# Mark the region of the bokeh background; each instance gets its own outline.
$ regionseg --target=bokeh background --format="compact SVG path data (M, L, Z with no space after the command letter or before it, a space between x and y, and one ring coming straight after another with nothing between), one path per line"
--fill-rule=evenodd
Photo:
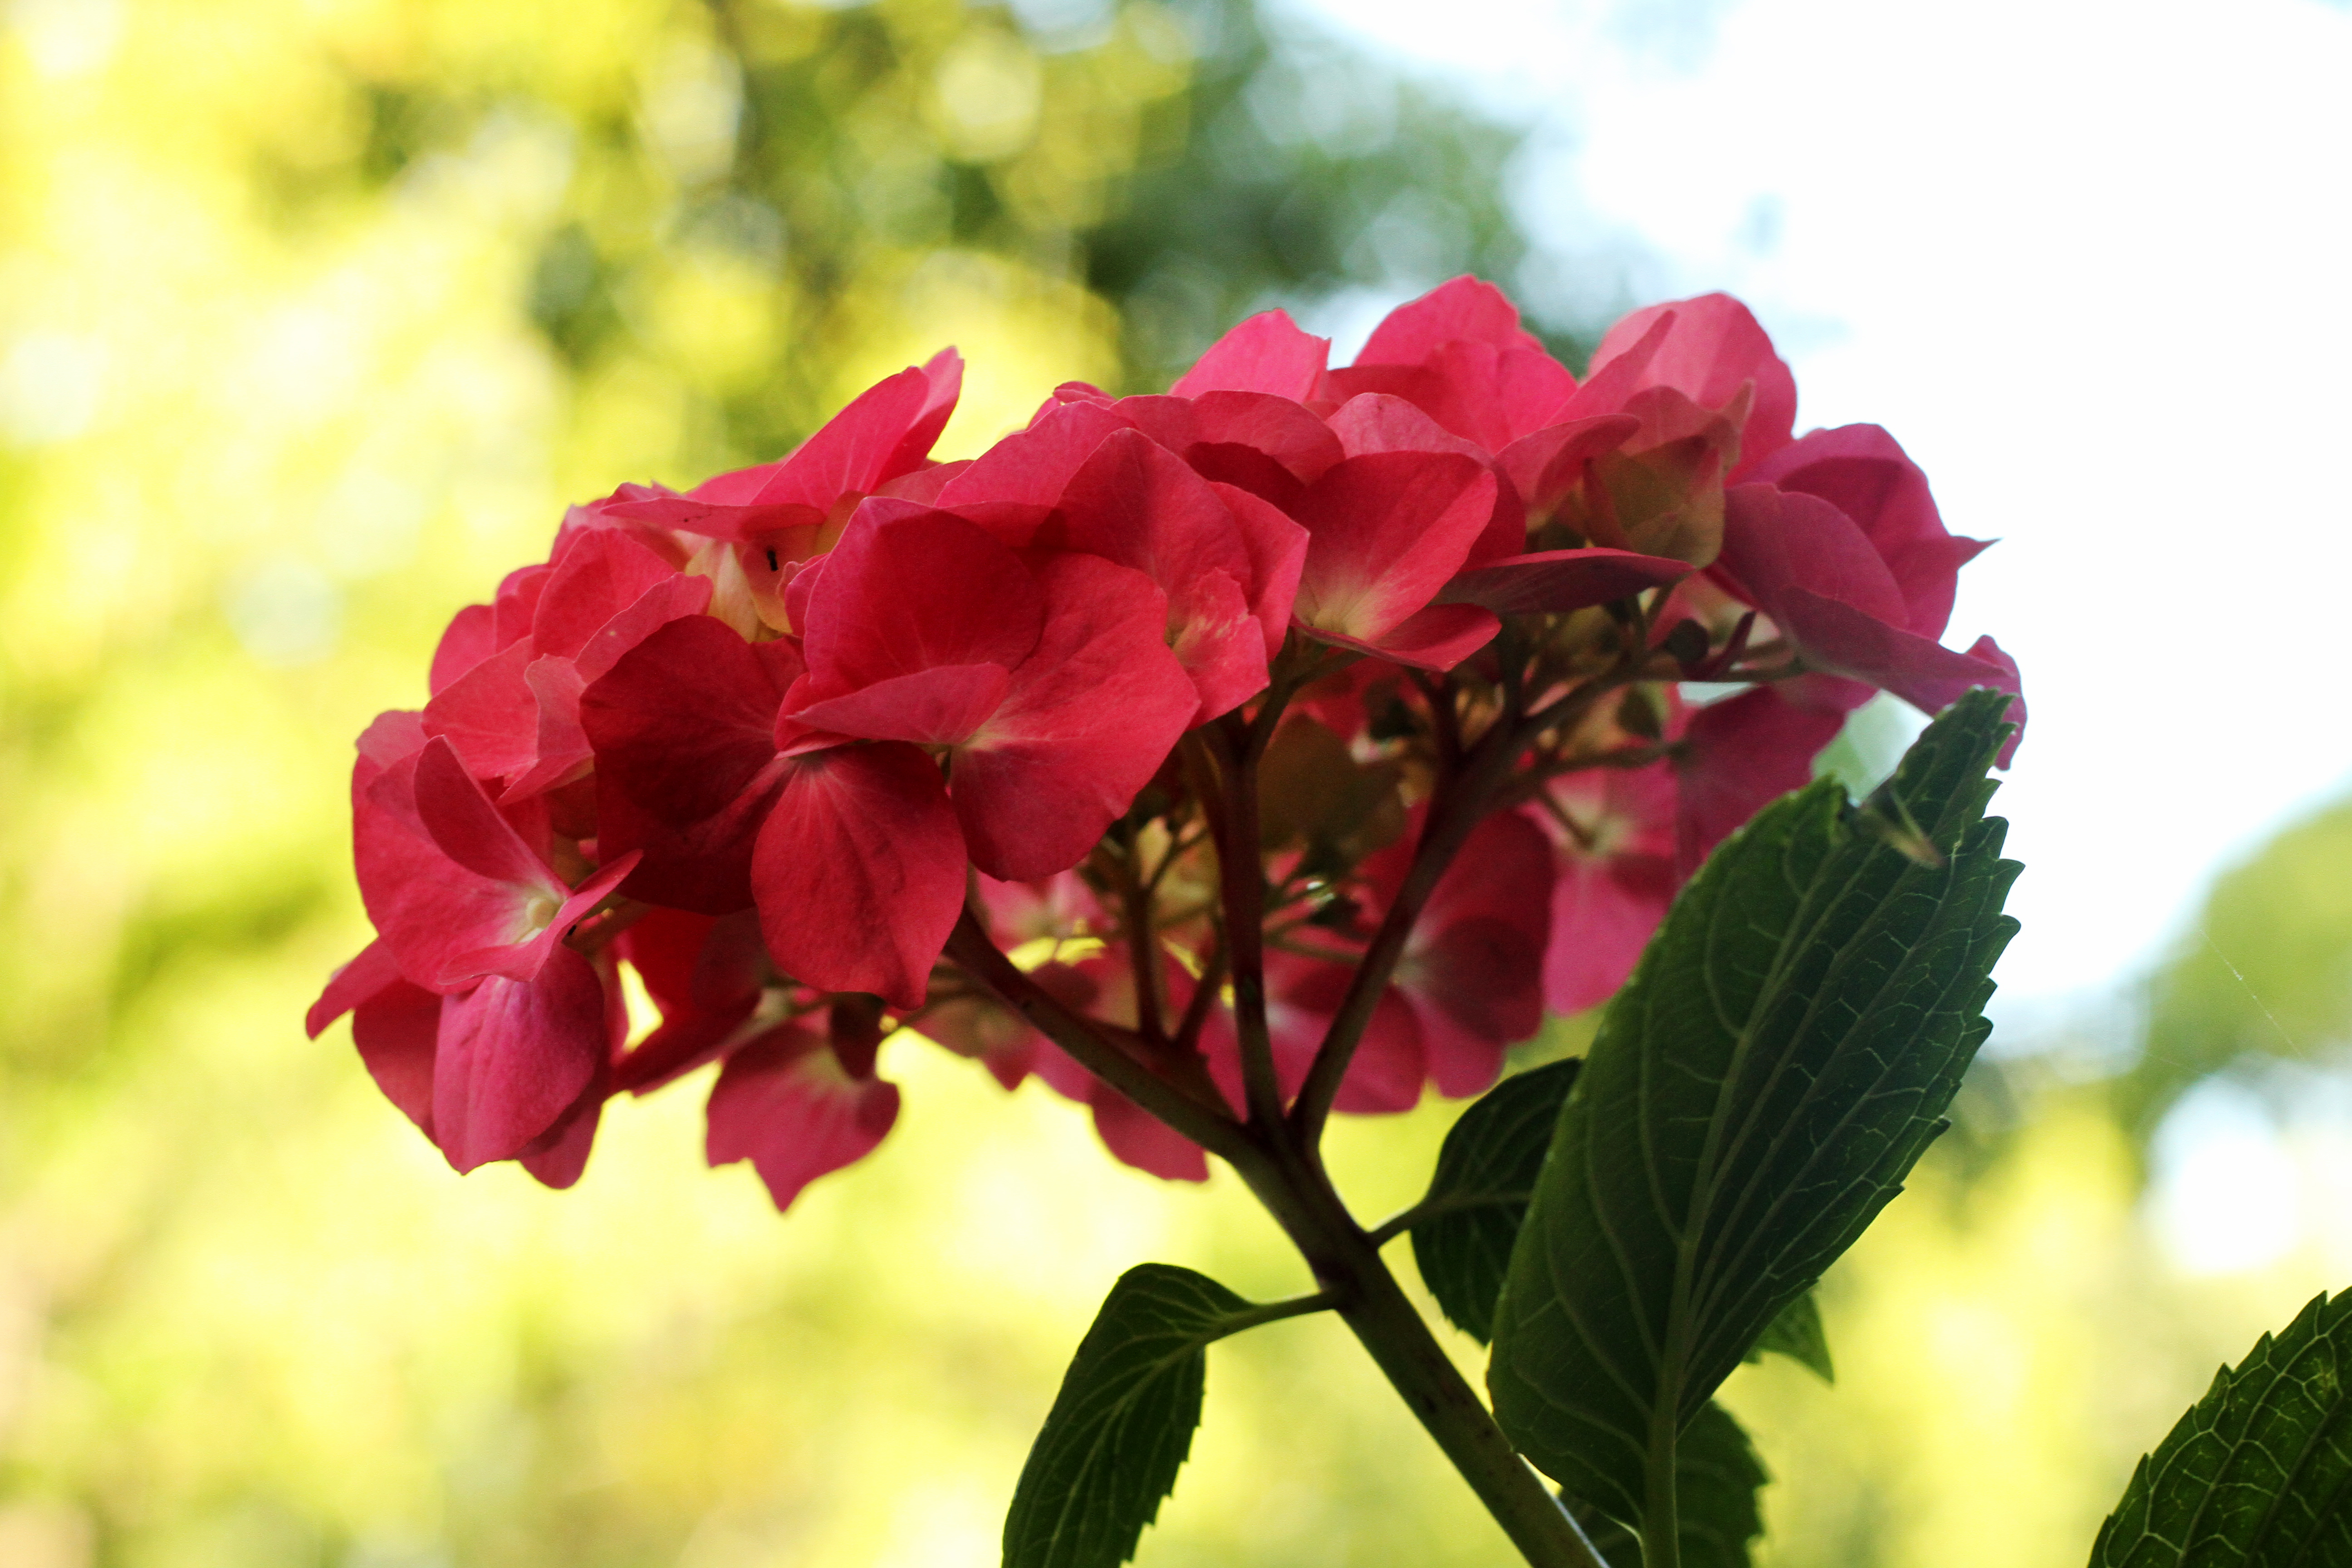
M1994 1043L1913 1187L1823 1287L1838 1385L1773 1362L1728 1390L1772 1468L1770 1563L1847 1568L2074 1563L2132 1465L2226 1361L2352 1268L2352 730L2342 707L2352 156L2352 14L2312 0L1908 7L1824 1L876 0L12 0L0 9L0 1563L11 1568L590 1568L986 1564L1024 1451L1101 1290L1131 1261L1184 1262L1262 1296L1297 1289L1301 1272L1233 1183L1170 1189L1103 1158L1078 1110L902 1039L885 1050L908 1109L883 1152L776 1218L749 1169L703 1170L693 1086L619 1109L578 1189L549 1194L509 1166L457 1179L367 1082L340 1029L311 1045L298 1020L326 972L364 940L343 837L348 741L378 709L415 704L439 626L545 542L565 500L775 456L858 386L953 341L973 363L947 455L973 451L1066 377L1152 390L1240 313L1280 302L1348 350L1386 307L1464 269L1506 280L1571 364L1625 305L1726 285L1751 299L1797 367L1806 424L1879 418L1924 460L1956 531L2006 539L1969 570L1958 618L2020 653L2037 721L2006 800L2028 868ZM1265 1328L1213 1352L1208 1418L1144 1564L1496 1564L1508 1550L1338 1327L1315 1318ZM1339 1173L1367 1215L1410 1201L1454 1107L1339 1130ZM1866 710L1843 758L1865 771L1909 733L1902 714Z

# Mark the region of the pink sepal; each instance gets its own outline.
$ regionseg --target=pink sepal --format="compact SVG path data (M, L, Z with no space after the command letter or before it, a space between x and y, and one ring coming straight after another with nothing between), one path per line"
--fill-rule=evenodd
M401 980L400 970L390 950L380 938L370 942L360 952L334 972L325 988L305 1015L307 1037L315 1039L337 1019L364 1001Z
M1311 396L1328 362L1329 341L1306 333L1280 309L1252 316L1227 332L1170 389L1172 395L1190 397L1222 390L1265 393L1302 402Z
M712 1167L749 1159L781 1213L811 1181L861 1159L877 1146L895 1122L901 1103L898 1088L874 1077L853 1078L845 1071L824 1039L804 1026L789 1023L761 1035L731 1053L714 1085L707 1109L706 1158Z
M1464 563L1493 509L1496 482L1494 475L1469 457L1442 452L1398 451L1351 457L1323 476L1301 497L1296 515L1310 536L1293 616L1304 626L1374 644L1426 605Z
M935 763L916 746L883 742L816 752L794 760L756 841L752 884L767 947L783 971L819 990L871 992L902 1010L920 1006L934 963L962 906L966 859L964 840Z
M1797 403L1793 375L1776 353L1769 337L1746 307L1727 294L1715 293L1648 308L1629 314L1610 329L1593 357L1589 383L1599 380L1612 361L1641 342L1655 323L1671 316L1672 322L1638 379L1641 385L1671 385L1707 409L1721 409L1738 396L1742 384L1753 384L1755 396L1741 433L1740 462L1732 478L1738 479L1790 441Z
M1199 707L1195 688L1162 639L1168 616L1165 596L1143 574L1091 555L1052 552L1033 563L1046 608L1045 629L1032 655L1016 668L1003 704L952 754L953 802L973 864L991 876L1019 881L1049 876L1077 862L1157 772Z
M1602 547L1542 552L1507 558L1455 575L1439 593L1436 604L1475 604L1500 614L1559 613L1591 607L1679 580L1694 570L1687 563Z
M588 959L559 946L533 981L488 977L465 994L444 999L435 1068L432 1129L446 1158L460 1173L517 1154L551 1127L588 1087L607 1058L610 1039L604 984Z
M460 609L453 618L436 648L429 667L428 695L436 695L498 649L495 640L495 612L489 605L469 605Z

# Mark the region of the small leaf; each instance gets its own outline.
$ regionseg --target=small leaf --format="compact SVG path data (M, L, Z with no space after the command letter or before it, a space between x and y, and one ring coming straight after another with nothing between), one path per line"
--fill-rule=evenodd
M1745 1359L1750 1363L1759 1362L1766 1352L1785 1355L1814 1372L1826 1383L1834 1384L1834 1368L1814 1293L1810 1290L1793 1301L1769 1324Z
M1494 1311L1516 1238L1559 1111L1582 1064L1567 1058L1506 1078L1462 1113L1444 1141L1425 1203L1438 1210L1411 1228L1415 1262L1429 1290L1452 1322L1484 1343L1491 1338Z
M2324 1568L2352 1562L2352 1291L2317 1297L2275 1338L2266 1333L2237 1367L2221 1369L2205 1396L2189 1409L2153 1454L2144 1457L2093 1548L2090 1568Z
M1678 1540L1681 1568L1748 1568L1750 1543L1763 1532L1758 1494L1770 1479L1735 1418L1712 1400L1683 1433L1677 1447L1676 1471ZM1563 1501L1612 1568L1643 1568L1641 1546L1633 1534L1593 1508L1563 1495Z
M1076 1352L1020 1477L1003 1532L1003 1568L1116 1568L1132 1558L1139 1537L1172 1489L1202 1414L1207 1343L1262 1320L1264 1311L1196 1271L1147 1263L1129 1270L1116 1282Z
M1888 784L1859 810L1827 780L1771 805L1717 850L1682 893L1606 1016L1558 1125L1496 1307L1489 1381L1498 1421L1522 1452L1574 1495L1638 1531L1654 1469L1671 1464L1680 1434L1762 1334L1863 1232L1932 1138L1989 1025L1990 968L2017 927L2000 909L2017 868L1999 855L2006 825L1983 816L2008 698L1980 690L1963 697L1926 730ZM1915 824L1938 864L1888 840L1884 823Z

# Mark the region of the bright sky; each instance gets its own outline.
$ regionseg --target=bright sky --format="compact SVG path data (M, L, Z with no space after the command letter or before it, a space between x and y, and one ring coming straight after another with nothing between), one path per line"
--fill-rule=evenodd
M1542 149L1517 174L1541 231L1589 265L1595 298L1664 298L1725 287L1750 302L1796 369L1801 428L1867 419L1888 426L1927 469L1953 531L2003 541L1965 572L1952 640L1992 632L2022 663L2034 722L2001 803L2027 871L2011 904L2025 929L2000 968L2005 1012L2095 991L2151 962L2187 928L2203 884L2286 818L2352 788L2341 583L2352 563L2352 503L2343 481L2352 422L2352 10L2311 0L1990 0L1960 8L1861 0L1449 1L1438 29L1424 0L1293 0L1392 53L1469 83L1474 100L1539 121Z

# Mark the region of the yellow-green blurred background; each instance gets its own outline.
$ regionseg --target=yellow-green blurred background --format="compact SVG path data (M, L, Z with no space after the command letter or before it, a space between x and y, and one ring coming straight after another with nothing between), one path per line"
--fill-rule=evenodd
M300 1010L366 933L349 878L342 789L351 738L375 710L420 701L426 653L447 615L543 547L565 500L774 456L866 380L956 342L973 368L945 454L971 452L1067 377L1149 389L1248 308L1403 295L1464 268L1513 279L1528 248L1499 192L1517 132L1237 0L797 5L764 0L13 0L0 20L0 1563L8 1568L474 1568L985 1564L1026 1445L1102 1289L1132 1261L1185 1262L1260 1296L1297 1289L1301 1272L1232 1182L1171 1188L1111 1163L1075 1108L901 1038L885 1051L908 1108L882 1152L776 1217L749 1169L703 1170L696 1085L616 1110L580 1187L551 1194L507 1166L457 1179L365 1079L341 1029L306 1042ZM2122 1479L2211 1374L2317 1289L2352 1282L2352 1234L2308 1223L2249 1262L2166 1244L2165 1215L2196 1209L2194 1173L2148 1195L2149 1144L2184 1092L2227 1132L2267 1095L2338 1092L2294 1046L2340 1037L2352 1016L2352 818L2323 818L2221 888L2198 944L2084 1044L2053 1029L1977 1075L1955 1133L1824 1290L1838 1387L1777 1363L1738 1375L1728 1394L1780 1479L1768 1503L1775 1564L2029 1567L2078 1562ZM1313 1318L1265 1329L1214 1352L1206 1425L1142 1562L1179 1564L1498 1564L1507 1549L1336 1324ZM1335 1161L1368 1216L1413 1196L1453 1107L1340 1130ZM2339 1154L2255 1141L2315 1203L2352 1189ZM1570 357L1601 323L1555 310L1536 321Z

